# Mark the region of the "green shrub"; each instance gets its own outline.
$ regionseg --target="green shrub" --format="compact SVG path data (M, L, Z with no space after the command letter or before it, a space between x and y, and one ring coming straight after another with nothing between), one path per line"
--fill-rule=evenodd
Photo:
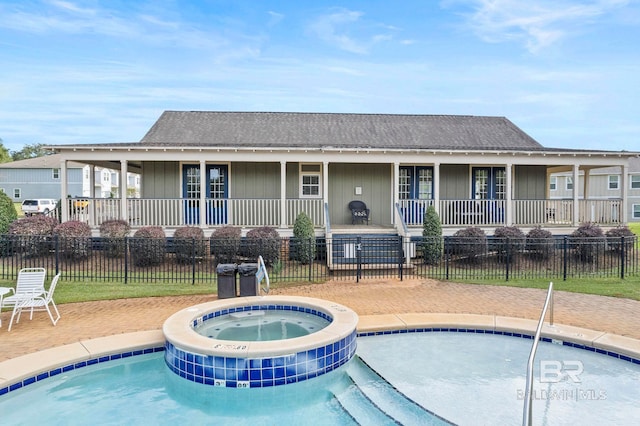
M8 232L10 224L17 219L17 213L12 200L4 192L0 190L0 235L5 234Z
M606 233L607 245L611 251L618 253L622 250L624 240L624 248L626 252L630 252L632 250L635 243L637 239L637 236L631 230L628 226L624 225L609 229Z
M9 229L10 224L16 220L17 220L17 213L12 200L2 191L0 189L0 256L7 256L11 255L11 239L6 235Z
M598 225L588 222L580 225L571 235L570 242L575 251L576 256L583 262L588 263L593 263L600 252L604 251L606 239L602 230Z
M204 233L201 228L192 226L186 226L176 229L173 239L173 246L174 246L176 262L184 264L191 263L194 258L202 258L206 253L206 247Z
M503 261L512 261L517 255L519 253L523 251L525 247L526 238L524 233L517 227L512 226L508 227L496 227L494 234L495 239L494 244L494 248L496 249L499 259Z
M269 227L261 227L248 231L246 237L245 255L253 261L257 261L259 255L262 257L266 265L273 265L278 261L280 256L280 237L275 228Z
M424 215L422 237L423 235L422 246L423 260L425 264L435 265L439 263L441 259L443 250L442 229L440 219L433 205L427 207Z
M232 226L223 226L215 230L210 237L210 249L211 253L215 258L215 263L234 263L239 252L241 240L241 228Z
M91 228L87 223L73 220L65 222L58 225L54 228L53 233L57 238L59 251L62 257L71 260L78 260L87 258L91 251Z
M113 220L109 220L102 222L99 229L100 235L103 239L103 248L106 256L111 258L124 257L126 246L126 238L129 234L131 227L127 221L115 219Z
M130 242L130 251L133 264L137 266L151 266L158 265L164 262L166 252L165 248L166 244L166 237L162 228L157 226L142 227L136 232Z
M484 231L478 227L467 227L456 232L451 240L452 248L452 252L464 258L469 262L473 262L477 260L477 258L483 255L487 252L487 237Z
M316 246L315 234L313 224L312 222L306 213L303 212L298 215L294 224L293 235L294 237L291 242L290 254L293 259L305 264L312 263L315 258Z
M33 215L27 217L21 218L14 221L9 225L8 235L16 236L11 248L15 252L20 253L28 257L37 257L47 255L52 248L53 229L58 225L57 219L44 215Z
M526 236L526 248L532 257L539 260L548 260L553 254L555 246L555 241L552 233L551 232L540 227L535 227L528 232Z

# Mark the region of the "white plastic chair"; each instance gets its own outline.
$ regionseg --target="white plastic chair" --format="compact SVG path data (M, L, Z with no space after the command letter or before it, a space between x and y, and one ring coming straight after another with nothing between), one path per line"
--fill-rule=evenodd
M10 321L8 331L10 331L13 323L14 317L16 318L16 323L18 323L23 309L30 309L30 321L33 317L33 312L46 310L54 326L60 318L60 314L56 305L53 299L53 296L56 286L61 274L59 272L52 280L48 291L36 295L33 293L30 295L25 295L16 300ZM48 305L52 306L56 314L56 319L53 315Z
M2 298L2 305L0 306L0 310L5 307L14 307L17 301L27 298L41 295L45 293L44 285L45 285L46 272L45 268L24 268L19 271L15 290L12 289L13 295Z

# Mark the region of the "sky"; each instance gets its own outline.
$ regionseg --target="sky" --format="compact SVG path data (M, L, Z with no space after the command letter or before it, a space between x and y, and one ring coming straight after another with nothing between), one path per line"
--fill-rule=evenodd
M547 148L640 151L640 0L410 0L314 1L230 0L188 1L172 0L0 0L0 138L5 147L14 152L29 144L61 145L139 141L164 110L311 112L504 116Z

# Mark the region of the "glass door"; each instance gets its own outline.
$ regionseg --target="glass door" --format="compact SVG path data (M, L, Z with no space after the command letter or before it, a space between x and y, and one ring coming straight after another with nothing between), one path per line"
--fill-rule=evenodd
M226 165L207 165L205 176L207 180L205 186L207 193L205 194L206 204L206 224L227 224L228 169ZM183 168L183 189L185 224L194 225L200 224L200 169L199 165L185 165Z

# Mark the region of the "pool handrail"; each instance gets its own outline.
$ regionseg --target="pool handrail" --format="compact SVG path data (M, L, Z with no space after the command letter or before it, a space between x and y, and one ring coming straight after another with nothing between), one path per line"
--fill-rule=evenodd
M550 319L550 325L553 325L553 282L550 282L546 298L536 330L532 347L527 364L527 369L525 391L523 413L523 426L530 426L532 423L532 404L533 382L533 373L534 361L547 309L551 306Z
M263 291L266 294L268 294L270 289L270 282L267 270L266 265L261 255L258 255L258 269L256 273L256 278L259 289ZM266 286L262 286L260 285L263 279L265 280Z

